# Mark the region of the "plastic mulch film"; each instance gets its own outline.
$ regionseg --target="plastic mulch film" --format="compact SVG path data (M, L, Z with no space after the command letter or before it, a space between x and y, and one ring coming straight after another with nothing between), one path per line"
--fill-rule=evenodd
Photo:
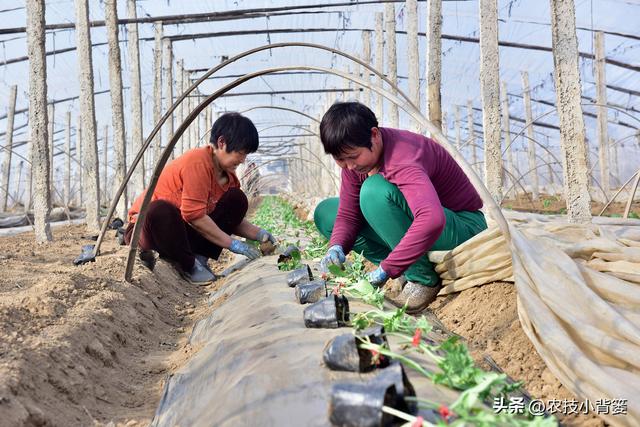
M353 333L353 328L311 329L304 327L303 311L309 305L302 305L296 300L294 288L287 287L286 272L277 271L276 256L253 260L249 266L232 274L217 292L211 296L212 313L195 325L189 340L196 351L190 360L167 380L163 394L152 423L156 427L167 426L330 426L329 407L332 385L343 382L367 383L381 371L377 370L365 373L332 371L323 364L323 350L328 342L335 337L347 333ZM443 386L436 386L429 379L411 370L406 370L418 396L448 405L455 401L459 393ZM417 355L411 357L427 370L438 370L428 357ZM370 306L355 301L348 307L355 312L370 310ZM434 332L427 337L439 343L447 337ZM397 347L397 339L389 338L390 344Z

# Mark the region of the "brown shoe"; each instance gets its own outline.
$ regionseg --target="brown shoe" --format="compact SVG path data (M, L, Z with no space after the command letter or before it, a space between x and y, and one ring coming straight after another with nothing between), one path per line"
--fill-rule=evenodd
M441 288L441 281L435 286L431 287L413 282L408 281L405 285L400 293L396 296L392 295L391 293L385 294L385 299L395 306L401 308L407 305L407 310L405 311L409 314L415 314L422 311L431 303L436 299L437 295Z

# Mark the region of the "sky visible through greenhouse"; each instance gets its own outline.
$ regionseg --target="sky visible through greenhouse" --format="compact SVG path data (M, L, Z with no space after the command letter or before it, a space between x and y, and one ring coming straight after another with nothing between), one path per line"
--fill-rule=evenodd
M183 59L186 69L206 69L245 50L270 43L297 41L326 45L357 56L363 53L361 29L374 30L374 13L383 11L383 4L356 4L299 10L289 14L238 20L164 25L164 36L219 32L256 30L253 34L190 39L173 42L174 60ZM619 181L625 182L640 164L640 139L635 135L640 124L640 33L640 2L629 0L586 0L575 2L580 53L594 53L593 30L604 31L606 57L632 67L626 67L610 64L606 65L607 95L609 106L609 137L619 143ZM474 42L453 40L446 36L479 38L478 1L445 1L443 5L442 80L442 108L446 118L446 132L450 140L454 139L455 106L459 106L463 141L467 139L467 102L471 101L474 108L475 131L481 144L482 120L479 81L479 44ZM324 89L351 89L352 85L340 77L318 73L264 76L250 81L234 89L230 94L303 90L308 93L266 94L224 97L215 102L215 110L243 110L258 105L273 105L296 109L316 117L321 115L327 98L354 99L354 93L312 93ZM511 131L517 134L524 125L518 118L524 119L521 72L528 71L534 119L554 109L553 56L549 51L500 46L500 79L506 82L510 105ZM549 1L500 1L499 5L499 41L526 45L551 47ZM221 70L217 75L234 76L275 66L294 65L312 65L354 71L355 67L346 60L327 52L298 48L287 48L260 52ZM337 3L314 0L302 1L207 0L201 1L149 0L137 3L138 18L234 10ZM27 55L25 33L0 35L0 133L5 134L7 104L11 85L18 85L17 111L28 108L28 60L4 65L5 61ZM97 128L101 138L103 126L111 124L111 103L109 95L107 34L104 26L91 29L93 56ZM78 96L79 90L76 51L47 56L48 94L50 101ZM153 125L153 51L154 24L139 24L143 101L143 135L147 136ZM307 118L279 110L255 110L248 113L259 129L276 125L311 125ZM26 25L24 2L19 0L3 0L0 7L0 28L22 27ZM46 24L74 23L74 2L70 0L46 1ZM559 156L559 137L557 115L552 113L539 120L551 126L535 126L535 137ZM129 62L126 27L121 25L120 34L128 138L130 134ZM584 104L594 103L596 95L592 59L582 57L580 63ZM64 113L71 110L74 127L80 102L76 99L56 105L55 126L57 145L64 141ZM47 31L47 52L76 46L74 29ZM399 33L397 40L399 86L407 93L407 36ZM421 110L425 111L426 36L419 36ZM261 134L266 145L293 138L267 138L276 135L295 135L301 133L299 128L276 127ZM14 145L28 140L28 113L16 114ZM585 123L592 159L597 159L596 119L585 114ZM395 3L397 31L407 31L404 3ZM104 3L90 0L90 20L104 20ZM205 81L201 92L208 94L234 78L230 77ZM427 3L419 1L419 33L427 32ZM514 142L521 165L526 163L526 140L521 137ZM118 1L119 19L126 18L126 1ZM401 112L401 127L411 127L409 117ZM596 107L585 105L583 111L595 115ZM267 32L279 29L300 30L287 33ZM372 35L372 54L375 55L375 43ZM24 144L17 152L26 155ZM379 120L384 127L388 118Z

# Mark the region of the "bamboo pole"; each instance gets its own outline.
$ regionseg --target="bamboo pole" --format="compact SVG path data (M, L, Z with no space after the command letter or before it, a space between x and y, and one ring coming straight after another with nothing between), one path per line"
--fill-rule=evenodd
M529 167L532 172L531 177L531 191L533 200L539 200L539 181L538 172L536 166L536 149L533 141L534 135L534 130L532 125L533 121L531 105L530 87L529 84L528 72L524 71L521 73L523 89L523 99L525 115L525 125L527 129L527 135L529 140L528 149Z
M375 41L376 45L375 58L375 68L380 73L384 73L384 44L383 21L383 14L379 12L376 12L375 17ZM384 98L380 95L376 93L376 115L379 123L385 123L384 114ZM382 78L378 76L376 84L380 87L382 87Z
M427 80L427 116L432 123L439 128L442 128L441 119L441 80L442 58L442 43L441 39L442 31L442 7L441 0L429 0L428 3L427 29L427 56L426 60Z
M12 85L10 90L7 119L4 148L4 154L0 179L0 211L4 212L7 208L8 199L10 188L12 149L13 151L13 138L14 126L15 110L17 94L17 85Z
M386 49L387 65L387 71L389 80L391 80L395 87L398 81L397 74L397 60L396 37L395 5L392 3L386 3L384 10L385 27L387 47ZM399 128L399 113L398 106L392 103L390 113L390 126L394 128ZM397 94L393 88L394 92L395 96Z
M33 181L34 221L35 240L38 244L53 240L49 218L51 207L51 203L49 179L49 169L47 115L47 96L45 44L45 3L40 0L26 0L27 30L27 43L29 60L29 112L32 177Z
M165 87L165 95L164 99L165 101L164 110L168 112L173 102L173 59L172 44L169 39L164 39L163 44L163 76ZM174 129L174 118L172 113L167 120L165 128L166 130L166 136L165 140L169 141L173 135Z
M88 0L75 0L77 25L76 36L79 58L80 104L83 132L83 147L85 179L83 181L85 187L86 199L84 204L86 211L86 220L87 230L92 233L100 231L100 215L99 208L100 196L97 139L95 111L91 43L91 38L88 24L89 18Z
M123 89L118 28L117 23L118 19L117 12L117 0L105 0L105 20L107 24L107 29L109 48L109 75L112 117L114 160L113 167L114 171L113 182L118 183L122 182L126 174L126 142L123 101ZM117 209L117 214L124 220L127 216L128 194L126 190L118 200Z
M136 153L141 149L143 141L142 130L142 124L143 120L142 113L142 104L141 83L138 27L136 23L127 24L129 45L128 47L130 67L131 67L130 81L131 91L130 90L131 102L131 124L132 152ZM132 200L143 192L145 187L145 161L143 157L138 168L134 170L133 181L133 189ZM127 7L128 19L137 19L136 0L127 0Z
M405 7L405 13L407 17L407 49L408 71L409 98L416 106L420 107L419 62L418 29L418 7L417 0L406 0ZM418 131L417 123L413 122L413 130Z
M483 115L484 151L484 173L486 186L496 201L502 200L502 171L500 111L499 64L498 39L498 21L497 0L480 0L479 6L480 28L480 72L481 94Z
M563 175L568 217L569 222L591 222L590 201L587 162L587 147L585 143L585 132L581 104L581 83L579 69L578 48L575 19L575 8L573 0L550 0L553 56L554 60L554 74L560 129L560 144L562 152Z
M64 178L64 196L63 205L67 208L69 207L71 199L71 112L67 110L65 117L65 147L66 155L65 159Z
M363 50L362 61L370 65L372 64L371 59L371 31L362 31L362 38ZM370 108L372 107L372 96L371 91L368 87L364 87L363 98L363 103ZM363 70L364 74L363 75L365 82L370 83L370 73L365 67Z
M162 112L162 61L163 27L162 22L156 22L155 25L154 61L153 68L154 72L153 91L153 122L156 123L160 120ZM162 141L161 134L160 132L155 136L153 155L151 161L152 165L159 157Z
M609 141L608 134L608 117L606 84L605 55L604 34L599 31L594 33L594 38L595 60L593 64L596 89L596 100L598 104L597 111L597 125L596 130L599 146L600 183L605 192L605 197L608 197L611 187L609 175L609 149L608 145Z

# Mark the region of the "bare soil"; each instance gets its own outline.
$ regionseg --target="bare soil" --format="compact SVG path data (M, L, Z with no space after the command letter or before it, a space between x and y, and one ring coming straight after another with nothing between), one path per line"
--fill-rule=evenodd
M206 296L219 282L208 287L196 287L182 280L169 263L159 260L153 273L137 262L133 283L123 281L127 248L118 247L111 233L103 245L102 254L94 263L74 267L72 260L79 254L81 245L92 242L83 238L84 226L54 228L54 242L42 245L35 244L32 232L0 239L0 386L0 425L63 426L116 424L129 426L148 425L152 418L167 375L178 369L194 350L186 341L194 322L208 311ZM210 265L219 272L228 259Z
M196 351L186 341L195 321L216 308L207 306L207 296L221 285L220 281L208 287L195 287L182 280L169 263L159 261L153 273L140 264L135 264L133 284L123 280L127 248L119 247L110 233L96 262L76 267L71 262L79 253L81 245L92 242L83 237L85 227L75 226L54 229L55 242L43 245L35 245L32 233L0 238L0 405L0 425L61 426L116 424L131 426L148 425L152 418L167 376L178 369ZM511 378L524 381L524 387L535 399L575 399L573 395L560 384L546 367L525 335L518 320L515 288L512 284L494 283L437 299L432 308L447 328L466 338L475 361L488 369L483 357L488 354ZM597 426L607 425L594 416L574 416L561 419L564 425ZM231 259L224 254L220 261L210 263L214 270L221 271ZM299 215L306 217L307 212L299 206ZM223 296L214 306L221 304L227 297Z
M534 201L530 198L530 194L523 194L519 193L516 199L507 199L503 200L501 206L506 209L510 209L518 211L545 214L566 214L566 201L558 196L554 195L540 194L539 199ZM604 212L603 216L622 215L625 211L626 201L617 201L610 204ZM599 215L606 204L596 201L591 201L591 211L594 216ZM636 201L632 205L630 215L640 215L640 207Z

